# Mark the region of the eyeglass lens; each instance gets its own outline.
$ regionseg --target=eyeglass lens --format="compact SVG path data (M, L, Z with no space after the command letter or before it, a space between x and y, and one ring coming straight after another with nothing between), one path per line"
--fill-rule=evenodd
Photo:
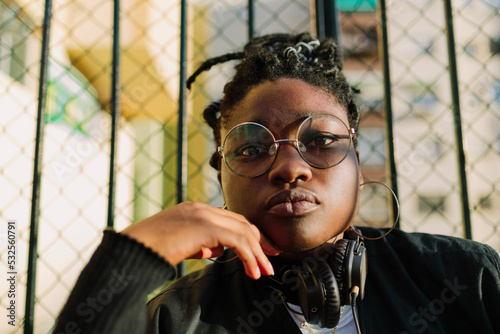
M249 122L241 124L235 127L227 134L223 144L224 159L228 167L238 175L250 177L261 175L269 169L275 160L279 146L286 141L292 142L304 160L312 166L319 168L327 168L339 164L348 154L351 144L351 139L347 126L338 117L327 114L318 114L309 117L302 122L298 129L296 140L276 140L271 132L261 124Z

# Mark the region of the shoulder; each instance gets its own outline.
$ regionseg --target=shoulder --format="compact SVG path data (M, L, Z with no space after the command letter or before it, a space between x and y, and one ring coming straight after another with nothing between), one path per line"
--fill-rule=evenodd
M167 297L172 299L174 295L182 299L184 295L189 295L192 299L194 295L205 299L212 294L220 293L220 289L227 286L228 282L234 282L236 278L245 279L244 269L239 258L233 261L218 263L213 263L200 270L184 276L178 279L162 291L154 298L149 303L155 303L164 301ZM228 252L219 260L224 261L233 258L232 252Z
M362 304L367 326L374 328L392 328L391 332L419 332L446 333L456 332L493 333L492 328L500 328L498 317L498 302L500 298L500 258L495 250L489 246L473 241L450 236L421 233L410 233L395 229L385 237L377 240L364 239L368 261L368 271L365 289L365 298ZM387 231L368 228L359 228L365 237L381 236ZM390 323L385 320L390 313Z
M160 328L159 332L171 333L229 333L244 332L251 333L253 327L259 327L263 330L273 329L265 332L277 332L275 327L284 327L272 320L271 313L280 316L289 315L280 300L273 299L273 290L269 288L269 282L263 279L254 280L246 276L242 263L238 258L233 261L212 264L201 270L182 277L165 289L148 303L148 311L150 315L150 325L154 328ZM228 255L220 260L232 259L235 255ZM258 316L261 320L254 322L254 316ZM290 318L291 325L296 326ZM231 250L230 254L234 254Z
M488 245L475 241L451 236L435 234L412 232L405 232L395 228L393 231L383 238L376 240L366 240L367 250L370 255L375 257L384 256L391 253L396 254L399 258L421 256L421 257L434 258L454 259L455 261L466 260L470 263L474 262L478 264L487 262L500 273L500 258L495 250ZM368 237L376 237L384 234L387 230L360 227L362 234Z

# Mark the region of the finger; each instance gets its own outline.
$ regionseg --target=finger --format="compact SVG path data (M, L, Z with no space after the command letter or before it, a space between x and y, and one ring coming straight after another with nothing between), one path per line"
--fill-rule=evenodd
M252 232L255 237L259 242L265 254L273 256L276 256L283 252L269 239L254 225L252 224L251 226Z
M246 219L243 215L232 212L232 211L215 208L215 209L220 211L220 214L229 217L227 218L235 219L242 222L248 224L252 227L252 233L259 241L263 250L266 255L276 256L283 252L273 242L263 235L257 227Z
M251 278L256 280L260 278L262 273L260 268L262 267L260 266L253 254L245 254L245 251L239 250L241 249L234 248L234 250L239 259L241 260L245 270L246 275L250 277Z
M224 253L224 248L223 246L219 246L217 247L210 248L206 247L202 247L202 248L198 254L199 255L198 259L205 259L222 256Z
M247 228L250 229L250 233L245 234L253 236L249 238L249 242L251 249L252 253L254 256L258 266L259 272L265 275L274 275L274 270L259 241L255 236L254 230L259 230L253 225L247 225ZM260 238L260 234L259 235Z
M264 252L260 242L261 236L257 228L253 225L242 215L226 210L218 208L207 206L203 209L207 209L217 215L218 219L210 219L209 223L206 219L206 214L200 219L200 223L207 227L210 235L209 239L205 245L205 249L200 250L197 255L203 258L211 256L209 249L216 246L223 245L234 250L244 265L245 271L248 276L254 279L260 278L261 274L273 275L274 273L272 266ZM271 253L274 254L280 253L268 240L264 239L265 248Z
M276 256L282 253L282 250L277 247L273 242L260 232L256 226L255 226L254 233L258 239L261 246L265 254L273 256Z
M242 262L246 275L253 279L259 279L261 275L260 267L266 267L260 263L263 262L262 257L266 258L265 260L268 261L257 240L253 236L251 233L242 233L246 229L248 232L248 227L242 229L240 225L235 231L233 226L230 228L222 228L218 231L214 231L221 243L230 248L233 249Z
M277 255L282 252L268 239L262 234L256 226L252 224L243 216L238 214L233 214L241 221L240 228L243 228L243 234L247 237L253 256L255 259L260 273L267 275L274 275L274 270L266 254L273 255ZM248 266L249 271L257 272L253 267L253 261L247 262L242 260L245 266ZM238 226L234 222L232 226Z
M268 258L262 250L261 252L260 252L256 255L260 271L265 275L272 276L274 275L274 270L272 265Z

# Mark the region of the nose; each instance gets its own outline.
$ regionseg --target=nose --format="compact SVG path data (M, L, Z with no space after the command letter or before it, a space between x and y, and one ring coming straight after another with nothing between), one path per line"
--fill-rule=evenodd
M268 173L268 178L271 183L278 183L282 182L287 183L292 183L298 180L305 181L309 180L312 176L312 168L300 155L294 142L290 141L284 141L279 144L276 158Z

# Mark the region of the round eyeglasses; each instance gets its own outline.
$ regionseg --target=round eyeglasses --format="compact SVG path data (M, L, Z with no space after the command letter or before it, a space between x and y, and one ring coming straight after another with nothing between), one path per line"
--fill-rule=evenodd
M234 126L227 134L222 145L218 147L218 151L231 171L238 175L245 177L254 177L262 175L270 169L276 158L281 143L289 142L296 148L302 158L310 165L317 168L329 168L339 164L345 159L350 150L355 132L353 128L349 128L340 118L330 114L316 114L306 118L297 129L296 139L280 139L276 140L271 131L261 124L253 122L247 122Z

